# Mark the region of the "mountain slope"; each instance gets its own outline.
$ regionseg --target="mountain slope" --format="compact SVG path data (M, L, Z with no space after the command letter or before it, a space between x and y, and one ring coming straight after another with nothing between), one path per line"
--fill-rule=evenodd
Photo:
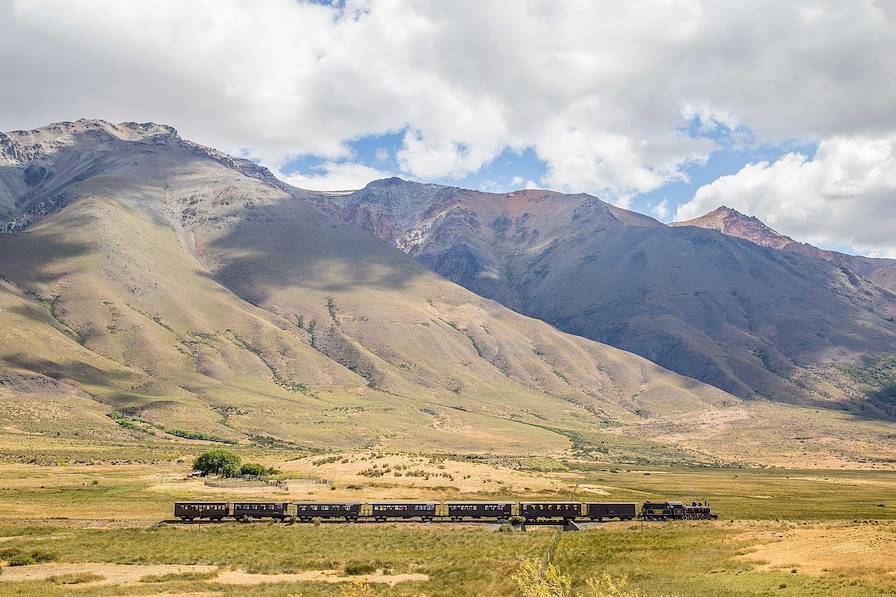
M51 422L32 420L51 399L84 405L77 424L96 434L204 438L317 446L385 445L452 450L544 451L570 445L560 430L588 430L737 405L738 399L617 349L563 333L474 294L433 273L397 249L300 201L264 170L180 139L169 126L86 120L4 135L0 152L0 194L9 233L0 235L0 375L4 393L35 416L16 419L15 409L0 410L1 423L46 429Z
M671 228L651 219L607 204L594 197L532 190L498 195L387 178L345 196L308 195L307 200L339 218L383 238L451 280L528 315L547 321L560 329L604 342L646 357L663 366L744 397L762 396L776 400L809 403L848 402L863 397L828 371L830 363L850 362L867 353L891 353L896 345L896 324L886 319L896 306L895 296L844 267L803 256L776 251L711 231L691 227ZM873 406L880 413L893 411L893 404L877 401Z
M714 230L749 241L761 246L794 253L831 262L850 269L896 294L896 260L855 256L834 251L824 250L808 244L795 241L789 237L779 234L756 218L744 215L730 208L724 206L693 220L672 223L671 226L690 226Z

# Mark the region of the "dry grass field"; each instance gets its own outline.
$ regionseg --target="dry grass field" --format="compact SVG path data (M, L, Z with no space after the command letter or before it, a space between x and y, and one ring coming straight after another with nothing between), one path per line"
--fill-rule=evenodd
M209 445L202 442L128 444L6 434L0 435L0 560L4 560L0 582L1 595L347 595L356 589L373 595L426 596L519 595L513 576L526 559L541 559L555 540L552 562L571 579L572 595L585 595L586 580L604 575L629 578L629 588L650 596L846 595L857 596L896 594L896 473L888 470L748 468L711 466L608 464L577 458L572 452L544 455L411 453L370 450L312 454L299 450L237 447L244 459L279 468L286 488L212 487L188 474L193 457ZM708 500L721 519L711 522L590 524L584 532L558 534L553 527L529 527L528 532L501 532L499 525L422 523L302 524L256 522L183 525L171 522L172 501L184 499L289 501L301 500L570 498L586 500L639 502L652 498Z

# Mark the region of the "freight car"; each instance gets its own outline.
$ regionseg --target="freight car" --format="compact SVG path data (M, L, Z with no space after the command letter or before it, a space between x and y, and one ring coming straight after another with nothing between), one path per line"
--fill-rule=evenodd
M636 514L636 504L632 503L590 503L583 503L584 509L583 515L590 520L600 521L606 519L617 518L621 520L631 520L635 518Z

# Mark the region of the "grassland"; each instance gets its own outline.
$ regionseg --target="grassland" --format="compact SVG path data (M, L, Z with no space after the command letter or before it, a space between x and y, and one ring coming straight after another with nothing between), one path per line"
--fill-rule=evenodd
M6 567L0 577L1 595L143 595L176 594L340 595L350 579L368 580L373 594L406 596L517 595L513 574L526 558L542 559L557 534L551 527L530 527L529 532L496 532L498 525L400 524L306 524L232 523L189 525L169 524L171 503L177 499L257 499L261 500L406 498L429 499L565 498L636 501L652 498L706 499L721 516L720 521L664 524L603 523L580 533L562 533L551 560L571 577L574 591L583 590L586 579L607 573L617 578L628 574L631 586L651 596L832 595L866 596L896 593L896 474L890 471L757 469L708 466L607 464L570 457L424 454L370 451L311 454L300 450L242 449L244 457L281 469L289 489L259 488L221 489L187 477L192 457L205 446L200 443L157 443L129 449L65 440L46 442L34 463L19 462L7 435L0 451L0 559L39 552L49 562Z

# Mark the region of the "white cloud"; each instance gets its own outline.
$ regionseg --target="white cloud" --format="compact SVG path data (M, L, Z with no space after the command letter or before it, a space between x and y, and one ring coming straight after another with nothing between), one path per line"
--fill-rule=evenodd
M511 181L511 183L515 189L523 188L528 189L537 189L542 188L543 185L541 185L535 181L519 176L514 176Z
M650 209L651 213L658 219L662 221L667 221L667 219L670 214L669 201L665 198L653 205Z
M761 144L792 140L808 143L837 136L889 137L895 130L891 109L896 103L896 21L886 2L818 0L730 2L710 0L556 2L551 0L521 2L348 0L345 9L292 0L247 3L241 0L3 0L0 7L0 78L4 83L0 130L26 128L84 116L120 120L155 120L175 125L184 136L229 151L245 149L268 164L282 165L290 155L313 154L335 162L351 158L346 142L369 135L409 131L395 159L409 176L424 178L461 177L482 167L506 149L530 148L549 165L544 182L561 190L594 192L620 202L682 177L681 166L711 154L714 144L677 133L687 118L749 128Z
M300 188L312 190L354 190L362 188L371 181L393 176L391 173L351 162L327 162L314 169L314 174L295 174L287 175L277 172L277 177L290 184Z
M813 159L797 153L788 154L773 163L763 162L748 165L734 175L722 177L698 189L691 201L679 207L676 213L676 220L692 219L723 204L759 218L777 231L797 239L830 248L849 248L868 255L896 257L896 136L884 138L860 136L840 136L822 141Z

